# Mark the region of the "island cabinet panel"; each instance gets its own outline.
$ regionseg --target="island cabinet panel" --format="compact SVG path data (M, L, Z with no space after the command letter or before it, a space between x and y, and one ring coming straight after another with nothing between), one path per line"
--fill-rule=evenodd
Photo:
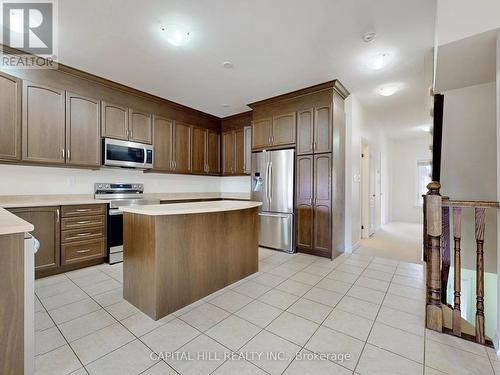
M174 134L173 141L174 139L173 158L173 171L180 173L191 173L191 125L179 122L175 122L174 129Z
M332 152L333 130L333 125L330 106L323 106L315 108L314 121L314 152L317 153Z
M23 101L22 136L23 160L33 162L39 162L55 164L64 164L66 159L65 134L65 91L41 85L27 81L23 81Z
M222 175L230 175L234 174L236 169L235 166L235 133L236 132L232 131L222 133Z
M273 126L273 118L262 118L264 119L254 120L252 124L252 148L257 149L265 147L271 146L271 141Z
M128 110L126 107L119 105L102 101L102 136L105 137L125 140L129 140L129 129L128 120L129 122Z
M160 116L154 115L154 169L158 171L170 172L173 168L172 158L173 146L173 121Z
M0 374L5 375L19 375L24 373L24 243L23 234L0 235L0 284L2 289L0 295Z
M207 139L207 161L208 173L213 174L220 174L220 135L216 132L208 130Z
M314 226L313 230L314 236L314 251L323 256L331 256L331 243L332 227L331 223L332 195L332 158L331 154L314 155L314 221L313 219Z
M296 235L297 247L301 250L313 251L313 216L314 212L313 203L313 155L308 155L306 156L297 156L297 170L296 177L297 181L296 188L296 206L297 228L297 237Z
M40 243L40 247L35 256L35 272L37 277L44 273L49 273L58 269L60 265L60 207L30 207L28 208L19 208L9 210L17 216L34 225L35 229L32 233L34 237L38 239Z
M151 216L124 212L124 298L156 321L171 313L258 271L258 207L238 210L184 215Z
M312 154L314 145L313 146L314 140L314 109L309 109L298 111L297 116L297 155Z
M12 76L0 72L0 160L19 160L21 157L21 95L22 91L21 80Z
M129 140L136 142L151 144L153 140L152 118L151 114L139 111L133 109L129 109Z
M284 114L282 115L274 116L273 119L271 143L274 146L292 145L295 144L296 124L296 118L295 111L291 113Z
M192 173L202 174L207 172L206 152L207 142L205 129L193 126L191 129L191 169Z
M100 133L101 129L100 118L100 104L99 100L82 96L77 94L66 92L66 146L67 150L66 157L66 164L71 165L97 167L101 166L101 150Z

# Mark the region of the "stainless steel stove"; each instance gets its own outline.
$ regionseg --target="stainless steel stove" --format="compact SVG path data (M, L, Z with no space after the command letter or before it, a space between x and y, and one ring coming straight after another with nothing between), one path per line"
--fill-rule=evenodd
M143 184L124 183L96 183L94 187L95 195L95 199L109 201L109 206L107 218L107 239L108 255L107 259L110 264L118 263L123 261L123 212L118 208L128 206L160 204L160 199L149 199L144 197L144 188Z

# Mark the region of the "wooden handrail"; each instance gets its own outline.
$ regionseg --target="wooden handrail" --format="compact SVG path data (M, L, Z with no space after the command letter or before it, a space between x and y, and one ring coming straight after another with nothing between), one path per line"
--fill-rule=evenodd
M468 207L477 208L500 208L500 202L492 201L472 201L460 200L450 199L447 197L442 197L442 205L446 207L460 207L464 208Z

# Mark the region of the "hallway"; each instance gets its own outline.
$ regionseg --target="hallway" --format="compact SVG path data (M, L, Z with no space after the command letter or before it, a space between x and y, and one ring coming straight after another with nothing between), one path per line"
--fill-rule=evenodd
M422 244L422 225L414 223L393 222L381 227L374 235L367 239L362 239L360 247L354 251L356 254L374 256L412 263L421 263L421 258L422 252L421 248Z

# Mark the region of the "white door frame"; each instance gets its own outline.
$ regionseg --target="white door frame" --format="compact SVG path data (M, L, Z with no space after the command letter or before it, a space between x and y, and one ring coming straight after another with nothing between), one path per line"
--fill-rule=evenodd
M361 221L361 238L368 238L370 235L370 201L369 197L370 193L370 148L368 142L363 138L361 138L361 184L360 195Z

